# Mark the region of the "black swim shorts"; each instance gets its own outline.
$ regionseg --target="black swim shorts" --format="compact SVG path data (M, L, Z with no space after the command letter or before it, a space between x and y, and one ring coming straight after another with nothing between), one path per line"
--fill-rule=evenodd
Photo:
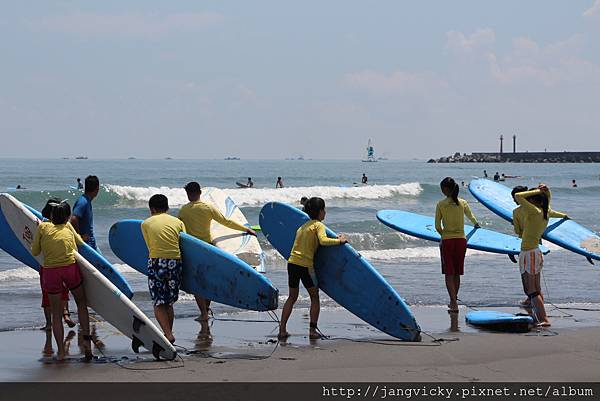
M290 288L299 288L300 281L302 281L303 286L308 289L317 286L317 280L315 276L311 273L307 267L297 265L292 263L288 263L287 270L288 268L288 284Z

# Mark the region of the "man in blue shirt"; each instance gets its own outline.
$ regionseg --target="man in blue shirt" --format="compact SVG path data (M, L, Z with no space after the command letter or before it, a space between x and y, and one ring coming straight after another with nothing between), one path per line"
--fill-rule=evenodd
M97 176L89 176L85 178L85 185L84 194L76 201L74 205L71 219L71 223L75 229L81 236L84 241L94 249L97 250L93 227L93 215L92 200L98 195L99 189L99 180Z

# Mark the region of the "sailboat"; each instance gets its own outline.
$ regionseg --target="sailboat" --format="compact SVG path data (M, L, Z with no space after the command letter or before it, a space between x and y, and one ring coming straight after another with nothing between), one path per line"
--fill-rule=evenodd
M366 150L367 150L367 158L362 160L362 162L377 162L377 160L374 155L374 148L371 139L369 139L368 142Z

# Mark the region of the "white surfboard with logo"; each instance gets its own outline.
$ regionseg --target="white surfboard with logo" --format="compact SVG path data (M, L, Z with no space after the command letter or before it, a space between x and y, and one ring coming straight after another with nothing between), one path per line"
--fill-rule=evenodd
M227 252L235 255L239 258L247 263L261 273L265 273L265 257L257 238L242 232L228 228L213 220L211 227L211 235L215 246ZM201 200L214 205L227 218L247 227L250 227L247 219L232 199L220 189L211 187L207 187L202 190Z
M151 351L156 358L160 357L170 360L174 359L177 354L175 349L162 332L142 311L113 284L82 256L76 253L76 261L79 266L83 281L88 306L125 335L132 339L132 348L136 353L141 346ZM9 194L0 194L0 211L16 237L26 249L30 250L31 243L38 227L39 219L19 201ZM43 264L43 253L35 257L40 266Z

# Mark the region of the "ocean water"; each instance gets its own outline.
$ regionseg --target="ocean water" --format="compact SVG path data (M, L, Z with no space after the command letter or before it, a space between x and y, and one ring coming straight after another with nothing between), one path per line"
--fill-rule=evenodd
M3 159L0 163L0 192L8 191L22 201L39 209L50 195L65 198L72 204L79 194L69 189L76 179L91 174L99 175L102 185L101 193L94 203L95 231L101 252L123 272L135 291L134 302L143 310L152 313L145 277L122 263L111 253L107 238L110 226L119 219L148 217L147 200L154 192L168 195L172 214L187 200L182 186L190 180L224 189L239 205L251 224L257 224L260 207L269 200L297 203L302 196L320 196L326 200L328 214L325 222L335 231L346 234L353 246L374 265L410 304L443 305L448 302L441 271L437 244L398 233L377 222L375 215L378 210L392 208L433 215L436 203L442 196L439 189L439 181L448 175L467 185L472 178L482 176L484 168L491 176L495 171L523 178L507 180L506 185L536 185L543 181L553 190L553 208L566 212L574 219L595 231L600 231L600 164L428 164L423 161L384 161L378 162L306 160L302 161L146 160L37 160ZM518 268L504 256L468 251L465 272L459 297L469 305L514 305L523 297ZM0 330L32 327L43 323L38 274L0 250ZM559 304L582 303L600 304L599 267L590 265L584 258L546 243L552 251L545 260L543 285L547 300ZM287 275L283 258L259 235L260 242L267 255L267 275L280 290L282 301L287 293ZM512 233L512 227L476 202L464 187L460 195L469 201L474 212L484 227L506 233ZM197 312L192 296L182 293L175 309L178 316L194 316ZM235 181L245 181L249 175L255 183L254 189L237 189ZM354 187L353 183L358 181L365 172L371 185ZM235 309L215 304L216 313L236 313ZM336 308L336 303L324 296L323 308ZM285 188L275 189L276 176L283 176ZM308 305L307 294L301 291L300 305ZM577 179L578 188L571 188L571 179ZM18 184L27 189L13 190Z

